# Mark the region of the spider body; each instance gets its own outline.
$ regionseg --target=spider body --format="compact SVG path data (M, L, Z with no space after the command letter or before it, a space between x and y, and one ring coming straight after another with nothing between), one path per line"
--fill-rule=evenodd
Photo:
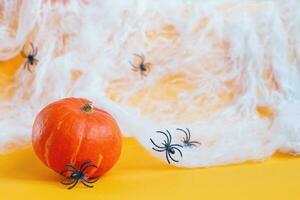
M157 144L150 138L151 143L155 146L152 149L158 152L165 152L165 155L168 163L170 164L170 160L174 162L180 162L174 158L173 155L176 154L177 151L182 158L182 153L180 149L181 148L183 148L183 146L178 144L172 144L172 137L169 131L167 129L166 132L158 131L155 132L163 134L166 138L161 144L163 146L161 146Z
M27 58L30 65L34 65L37 61L34 57L33 55L29 55Z
M78 182L80 182L87 187L91 188L94 186L88 184L91 183L95 183L100 178L96 177L89 177L87 176L85 171L89 168L92 167L97 168L97 166L91 163L91 161L87 160L89 161L86 161L81 165L79 169L77 169L74 165L68 164L66 165L67 169L62 171L62 172L59 174L64 175L67 173L69 174L68 179L67 181L62 181L61 183L65 185L69 185L71 186L67 189L71 189L76 186Z
M185 134L185 138L184 136L182 141L184 146L187 147L197 147L195 146L200 145L202 144L196 141L191 141L191 134L189 129L187 127L186 130L184 130L179 128L175 129L181 131Z
M175 150L171 147L167 147L167 152L168 150L171 154L175 154Z
M26 53L25 50L25 46L24 44L23 49L22 48L21 54L26 60L24 64L24 69L26 69L30 71L31 72L32 72L31 67L37 64L38 62L38 60L36 58L38 51L38 49L34 47L32 43L30 43L31 49L29 53Z
M71 174L70 178L75 179L82 179L80 178L84 177L84 173L80 172L75 172Z
M129 61L129 62L132 67L132 71L137 72L139 71L141 76L142 77L147 76L147 75L151 70L151 68L152 64L150 63L145 63L145 58L143 54L139 55L140 54L134 54L134 56L138 57L140 59L140 63L138 65L134 65L133 63Z

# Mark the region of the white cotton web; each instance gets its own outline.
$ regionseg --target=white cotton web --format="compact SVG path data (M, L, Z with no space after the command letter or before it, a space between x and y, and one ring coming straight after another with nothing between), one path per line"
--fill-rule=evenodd
M4 60L17 55L26 41L30 41L39 49L37 58L39 62L30 73L20 68L15 76L15 83L7 87L15 89L12 98L0 100L0 151L5 152L29 144L33 120L38 111L50 102L66 97L82 97L91 99L97 107L105 109L117 119L124 135L136 137L145 148L161 159L177 166L190 167L208 166L263 159L278 151L296 154L300 151L300 136L299 127L300 106L299 102L300 92L300 3L292 0L283 2L279 1L221 0L215 1L167 1L133 0L93 1L85 0L56 2L48 1L29 0L24 2L4 1L0 6L0 39L6 42L0 43L0 59ZM129 61L136 65L141 62L135 54L143 54L150 68L144 77L137 71L133 71ZM191 140L200 143L191 147L184 146L183 141L185 134L177 128L190 131ZM163 134L156 131L170 132L172 142ZM163 149L168 142L179 150L168 147L168 152Z

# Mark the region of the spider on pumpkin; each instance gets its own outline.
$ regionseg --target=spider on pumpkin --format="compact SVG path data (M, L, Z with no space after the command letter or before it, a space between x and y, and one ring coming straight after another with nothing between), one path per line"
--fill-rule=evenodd
M67 169L62 171L60 174L64 176L65 173L70 172L71 172L68 178L69 182L64 181L60 182L65 185L72 185L67 189L71 189L76 186L79 181L84 185L87 187L91 188L94 186L87 184L90 183L94 183L99 180L99 177L87 177L85 171L87 168L92 167L97 168L97 166L93 164L92 164L90 160L86 160L80 167L79 170L73 165L72 164L68 164L66 165Z
M147 76L148 74L151 70L152 64L150 63L145 63L145 57L142 53L141 55L137 54L132 54L135 56L139 58L140 58L140 63L138 65L134 65L130 60L129 62L132 67L132 71L137 72L139 71L142 78L144 77L142 76Z
M182 141L185 147L197 147L197 145L201 145L201 143L197 141L193 141L189 140L191 139L191 134L189 129L187 128L186 127L186 131L182 129L179 128L175 129L181 131L185 134L185 138L184 136Z
M26 60L24 64L24 69L26 69L30 71L31 72L32 72L31 67L37 64L38 62L38 60L34 57L36 57L38 52L38 48L37 47L35 48L32 43L30 43L31 49L32 50L28 53L25 52L25 44L22 49L21 54Z
M170 159L175 162L179 162L178 160L174 159L172 155L173 155L177 152L175 151L179 152L179 153L182 158L182 153L180 149L178 148L183 148L183 146L178 144L172 144L172 137L169 131L167 130L166 129L166 133L161 131L157 131L155 132L163 134L166 138L166 141L165 139L163 143L162 141L162 146L157 145L152 139L151 137L150 140L154 146L152 149L158 152L165 152L165 155L168 163L170 164Z

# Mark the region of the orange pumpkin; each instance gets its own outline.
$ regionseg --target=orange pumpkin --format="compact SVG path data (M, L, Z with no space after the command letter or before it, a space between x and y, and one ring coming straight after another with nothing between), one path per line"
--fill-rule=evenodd
M89 160L99 168L89 168L86 172L88 176L100 176L110 169L117 161L121 152L121 135L119 127L113 117L108 113L102 110L93 107L91 102L85 99L75 98L66 98L53 103L45 107L38 115L34 123L32 133L32 141L33 147L38 157L50 168L59 173L65 169L67 164L71 164L78 168L80 167L82 163Z

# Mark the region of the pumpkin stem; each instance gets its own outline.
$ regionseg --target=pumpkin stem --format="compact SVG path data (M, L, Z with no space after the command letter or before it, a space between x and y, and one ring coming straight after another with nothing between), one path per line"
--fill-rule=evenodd
M88 102L90 103L87 103L82 106L81 107L81 111L86 113L89 114L93 112L93 106L92 102Z

